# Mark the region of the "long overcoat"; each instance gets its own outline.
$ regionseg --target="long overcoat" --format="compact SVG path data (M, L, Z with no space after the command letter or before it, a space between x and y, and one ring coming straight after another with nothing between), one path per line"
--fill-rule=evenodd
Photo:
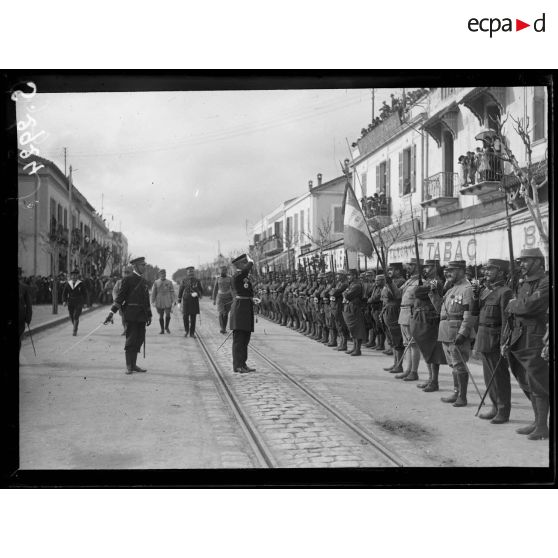
M254 307L252 299L254 295L252 283L249 278L249 270L239 270L233 277L233 300L230 313L230 330L236 330L254 332Z
M195 278L185 278L182 283L179 290L178 298L182 303L182 310L183 314L192 315L200 314L199 300L203 293L203 289L200 281ZM197 294L197 296L192 296L193 292Z

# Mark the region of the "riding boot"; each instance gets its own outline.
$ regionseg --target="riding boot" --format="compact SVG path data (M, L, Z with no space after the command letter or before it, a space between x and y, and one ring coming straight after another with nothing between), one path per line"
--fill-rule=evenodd
M169 326L171 318L170 315L167 315L165 318L165 330L169 335L170 333Z
M347 349L347 337L343 334L341 334L341 343L337 348L338 351L346 351Z
M126 351L125 354L126 365L126 369L125 374L131 374L133 373L132 364L133 360L132 355L133 353L129 351Z
M447 397L443 397L442 396L441 401L447 403L455 403L458 397L459 387L458 381L457 378L457 373L453 371L452 371L454 387L454 391L453 394Z
M530 434L535 431L538 423L538 409L536 403L536 399L534 395L531 395L531 402L534 413L534 422L530 424L519 428L515 430L519 434L526 435Z
M420 360L420 352L417 345L413 343L414 344L410 344L408 351L409 357L409 363L411 372L404 378L403 377L404 381L415 381L419 379L418 372L418 368Z
M404 350L398 349L394 349L394 366L390 371L390 373L395 374L399 374L403 373L402 363Z
M398 361L398 359L397 354L394 354L393 357L393 363L391 366L383 368L384 371L386 371L390 372L395 368Z
M331 328L330 331L330 336L329 343L326 345L329 347L337 347L337 330L333 328Z
M544 440L549 438L549 431L547 421L549 410L549 398L545 396L534 395L532 394L537 410L536 429L526 437L530 440Z
M416 387L422 389L428 386L428 385L432 380L432 366L430 363L426 363L427 368L428 370L429 376L427 381L419 383Z
M73 321L73 336L76 336L77 334L79 322L78 318Z
M161 329L160 334L164 334L164 320L161 316L161 318L159 318L160 327Z
M347 354L352 354L356 349L356 340L353 340L353 344L352 347L346 349L345 352Z
M454 407L463 407L467 406L467 389L468 385L469 377L468 373L458 373L458 381L459 389L458 396L456 400L453 404Z
M383 333L379 333L377 337L377 341L376 345L375 350L384 352L385 348L385 336Z
M321 341L322 335L322 326L321 324L317 324L316 327L316 332L314 337L312 338L317 341Z
M362 355L361 350L362 339L355 339L354 342L355 344L355 348L352 353L351 351L351 356L360 356Z
M323 326L323 332L321 340L322 345L323 344L327 344L329 341L329 328L325 326Z
M434 392L439 390L438 378L439 374L439 364L435 363L431 363L430 367L432 371L432 378L428 385L422 390L425 392Z
M375 342L375 337L374 332L371 328L368 333L368 340L366 344L365 343L365 347L374 349L376 345Z

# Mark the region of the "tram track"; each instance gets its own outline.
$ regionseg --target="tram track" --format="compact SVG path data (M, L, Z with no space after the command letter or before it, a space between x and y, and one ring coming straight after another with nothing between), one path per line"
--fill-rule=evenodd
M353 454L364 452L366 456L358 466L354 464L354 457L344 457L349 466L378 467L406 467L411 465L406 459L391 449L371 432L361 426L309 387L301 382L276 361L267 355L253 341L250 346L252 357L256 362L257 371L249 374L234 376L224 370L224 365L219 362L215 348L210 346L217 343L211 334L207 333L211 343L206 338L206 333L196 333L203 352L222 392L232 410L257 458L259 466L269 468L299 466L317 466L304 464L304 450L296 450L287 444L277 445L277 440L272 438L268 441L270 420L262 419L262 413L253 417L255 403L249 399L250 392L243 393L247 381L255 385L261 384L257 378L273 392L283 391L285 395L279 395L290 402L296 402L290 407L308 409L307 415L313 418L312 414L321 413L321 423L327 422L327 426L321 426L325 433L338 440L341 432L345 432L344 436L350 445L346 451ZM319 444L299 444L301 448L309 447L308 452L319 452ZM266 397L265 387L258 393L260 397ZM287 436L290 424L285 424L285 436ZM270 431L277 436L281 430ZM340 463L325 466L344 466ZM279 423L274 428L281 428Z

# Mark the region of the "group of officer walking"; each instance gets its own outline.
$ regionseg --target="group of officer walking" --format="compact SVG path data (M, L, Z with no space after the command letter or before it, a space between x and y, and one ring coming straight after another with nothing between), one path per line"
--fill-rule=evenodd
M511 409L510 370L534 408L534 422L516 431L532 440L548 438L549 389L548 336L549 280L544 268L544 257L539 248L522 250L518 261L521 274L520 284L515 295L510 286L508 260L490 259L484 268L481 280L472 279L464 260L451 261L443 271L438 260L412 260L406 265L407 279L402 263L391 263L386 271L366 271L360 274L356 270L314 273L297 272L292 275L272 273L258 283L261 314L275 322L293 329L323 344L353 356L362 356L361 345L393 356L393 364L384 369L404 381L417 381L421 356L428 370L428 379L416 385L425 392L438 392L440 364L451 367L454 387L453 394L440 400L455 407L466 407L470 371L467 364L473 351L482 361L486 389L491 405L480 417L496 424L508 423Z

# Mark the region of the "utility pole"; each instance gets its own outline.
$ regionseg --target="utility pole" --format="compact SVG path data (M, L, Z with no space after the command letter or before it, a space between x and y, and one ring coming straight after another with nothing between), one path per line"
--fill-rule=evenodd
M64 175L67 176L66 162L67 158L67 149L68 148L64 147Z
M69 221L68 225L69 231L68 236L67 259L67 269L68 277L70 277L71 269L72 230L72 192L73 188L72 177L72 167L70 164L70 171L68 183L69 183Z

